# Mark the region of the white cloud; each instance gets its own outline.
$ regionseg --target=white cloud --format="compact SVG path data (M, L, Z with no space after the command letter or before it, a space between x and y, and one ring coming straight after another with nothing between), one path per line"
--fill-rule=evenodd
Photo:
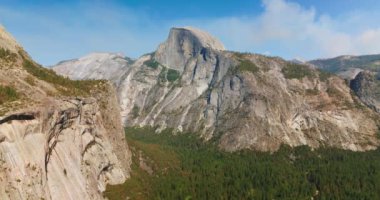
M155 49L159 41L166 37L167 33L168 27L162 27L155 23L144 11L134 10L127 8L121 8L111 4L104 5L91 2L84 2L80 4L72 7L59 6L61 7L49 7L49 9L37 7L32 9L28 8L19 8L17 9L5 6L0 8L0 21L15 37L31 55L35 59L45 65L52 65L62 60L76 58L95 51L106 52L123 52L126 56L137 57ZM159 31L164 28L165 30Z
M380 28L378 29L369 30L365 31L355 38L355 41L354 41L357 48L357 51L362 54L364 53L375 54L380 52Z
M35 58L44 64L53 64L61 60L78 57L93 51L123 52L128 56L136 57L142 54L154 50L158 44L166 39L170 26L194 26L204 29L217 36L229 50L245 51L280 56L289 59L295 58L310 59L322 57L331 57L346 54L369 54L380 53L380 27L376 21L380 17L380 13L372 13L356 11L339 16L320 15L314 7L306 8L289 0L262 0L263 12L245 16L239 16L220 18L198 19L182 19L164 20L156 19L144 10L136 10L115 5L83 2L76 7L59 7L39 10L34 9L8 8L3 5L0 9L0 20L31 54Z
M269 51L274 55L282 56L288 58L301 57L305 59L311 59L319 57L331 57L346 54L367 54L380 53L380 26L376 26L377 23L367 24L365 23L374 17L373 13L367 14L356 12L337 19L333 19L329 16L325 15L318 15L317 11L313 8L305 8L296 3L291 2L284 0L263 0L264 11L259 16L251 17L240 17L226 18L207 21L207 23L198 22L202 27L219 36L226 44L229 48L242 51L249 51L262 53Z

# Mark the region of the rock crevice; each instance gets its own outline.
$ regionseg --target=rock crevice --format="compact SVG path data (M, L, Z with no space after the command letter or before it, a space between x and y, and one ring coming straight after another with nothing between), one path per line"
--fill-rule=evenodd
M0 137L5 136L11 138L0 143L1 154L0 171L0 199L36 199L40 198L49 199L103 199L102 193L107 184L121 184L129 177L116 154L117 149L109 137L96 101L92 99L73 99L69 101L55 101L43 108L38 108L36 114L32 115L14 114L3 119L11 119L4 123L0 124ZM32 120L23 121L27 118Z

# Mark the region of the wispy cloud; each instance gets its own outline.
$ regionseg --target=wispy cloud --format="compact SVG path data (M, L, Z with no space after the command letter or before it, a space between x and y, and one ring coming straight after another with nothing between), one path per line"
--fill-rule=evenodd
M73 7L60 6L47 9L42 9L36 8L32 10L28 9L16 9L4 7L0 8L0 23L4 23L6 27L20 42L33 57L38 61L48 65L54 64L59 61L65 59L75 58L94 51L123 52L129 56L136 57L148 51L153 51L160 40L165 39L168 27L161 26L152 19L143 11L129 9L125 7L121 8L111 4L92 3L82 3ZM163 28L166 29L164 33Z
M227 48L231 50L246 51L281 56L289 59L296 58L311 59L321 57L330 57L345 54L369 54L380 53L380 26L377 21L380 17L380 13L372 13L356 11L335 18L319 13L314 7L304 7L288 0L262 0L262 13L245 16L239 16L201 19L197 18L164 20L156 19L144 10L138 10L111 4L105 4L100 1L91 2L81 1L73 7L58 5L47 8L16 8L1 6L0 11L0 23L4 23L7 27L30 53L36 59L44 64L53 64L61 60L78 57L93 51L123 52L129 56L135 57L154 50L158 44L166 39L170 26L195 26L204 29L220 38Z
M219 36L222 40L226 42L226 46L233 49L244 51L250 51L262 53L269 51L276 55L288 58L299 58L310 59L320 57L330 57L345 54L369 54L380 53L380 26L372 20L377 19L380 15L376 13L371 13L353 12L341 17L334 19L327 15L319 15L317 11L313 8L305 8L296 3L283 0L263 0L264 11L259 16L251 17L237 17L212 20L202 26Z

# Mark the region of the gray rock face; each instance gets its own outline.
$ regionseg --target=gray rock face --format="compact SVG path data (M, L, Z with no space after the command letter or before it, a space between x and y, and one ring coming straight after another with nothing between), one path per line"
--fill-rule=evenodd
M206 55L207 48L217 50L224 50L224 45L207 33L197 29L189 27L183 28L171 28L168 39L163 43L159 46L155 54L155 60L156 60L163 65L176 70L183 72L188 60L200 54Z
M120 54L106 53L93 53L81 58L62 62L57 65L54 70L59 74L63 74L75 80L82 79L97 79L116 80L120 78L120 74L119 72L128 67L129 63L124 56Z
M105 190L106 184L122 184L129 175L128 172L119 160L111 142L111 137L106 127L95 99L81 99L45 102L44 107L35 108L31 111L5 116L0 122L0 199L103 199L101 192Z
M0 59L0 82L1 90L5 87L11 88L11 99L0 100L0 199L104 199L102 194L107 184L122 184L129 176L131 157L121 124L120 113L115 91L111 85L104 81L72 82L57 76L49 70L44 69L33 62L30 58L10 35L0 28L0 48L2 52ZM76 93L78 97L69 96L75 91L80 91L87 94ZM85 85L91 92L80 88ZM36 71L40 73L32 73Z
M155 53L143 56L137 60L129 67L125 68L119 81L113 81L117 88L123 122L125 126L150 126L157 127L158 132L166 128L173 128L178 132L191 131L197 133L206 140L214 139L218 142L221 148L230 151L242 149L253 149L265 151L274 151L283 143L291 146L308 145L316 148L320 146L331 146L358 151L373 149L380 145L376 135L379 116L367 108L363 108L342 79L334 76L325 79L321 77L317 70L304 66L296 65L301 69L305 67L309 75L305 76L285 74L286 69L295 65L280 59L251 54L242 54L223 51L223 46L209 36L203 37L188 28L173 28L170 33L168 40L159 46Z
M363 102L368 106L379 113L380 113L379 105L380 97L379 93L380 91L380 82L378 77L380 77L380 55L363 55L361 56L341 56L336 58L315 60L310 62L318 67L323 70L328 71L335 73L339 76L349 81L351 88L360 99Z
M351 79L350 86L351 88L360 99L368 106L372 108L376 111L380 113L380 80L378 79L377 78L375 73L367 71L361 71L352 81Z
M348 69L337 73L338 76L346 80L351 80L355 78L361 71L363 71L362 69L358 68L350 68Z

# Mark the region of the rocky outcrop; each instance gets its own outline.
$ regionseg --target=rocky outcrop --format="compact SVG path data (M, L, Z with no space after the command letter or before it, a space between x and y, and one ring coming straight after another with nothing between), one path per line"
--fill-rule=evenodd
M225 50L223 44L218 41L218 40L207 33L194 28L188 27L183 28L172 28L170 32L167 40L159 46L153 58L163 65L176 70L183 72L184 68L186 65L189 59L198 56L201 52L201 54L206 55L207 49L221 50Z
M320 69L334 73L350 82L350 86L354 93L359 97L361 101L374 110L380 114L380 77L380 54L375 55L347 56L340 56L335 58L314 60L309 62L311 63Z
M142 56L124 70L119 80L113 82L117 88L123 122L125 126L149 126L156 127L157 133L166 128L172 128L177 132L191 131L197 133L206 140L215 140L221 148L230 151L242 149L252 149L264 151L273 151L278 149L282 143L292 146L308 145L314 148L322 146L331 146L358 151L373 149L380 145L376 135L379 116L364 106L351 94L350 89L343 80L335 76L327 75L307 66L287 62L281 59L252 54L244 54L225 51L222 45L206 33L201 34L194 32L192 28L173 28L167 40L159 46L156 52Z
M351 79L350 86L351 88L355 93L365 104L373 109L379 113L380 113L380 79L377 78L375 73L367 71L361 71L352 81Z
M122 184L128 176L116 155L101 114L95 99L89 98L87 99L71 99L47 102L43 108L38 108L24 114L20 113L6 116L0 126L0 168L0 188L0 199L103 199L101 192L105 190L106 184Z
M104 199L102 192L104 191L107 184L121 184L129 177L131 157L124 135L120 117L120 112L114 88L105 81L72 81L59 76L52 71L44 68L33 62L30 58L8 33L0 28L0 93L8 98L1 96L0 107L0 199Z

